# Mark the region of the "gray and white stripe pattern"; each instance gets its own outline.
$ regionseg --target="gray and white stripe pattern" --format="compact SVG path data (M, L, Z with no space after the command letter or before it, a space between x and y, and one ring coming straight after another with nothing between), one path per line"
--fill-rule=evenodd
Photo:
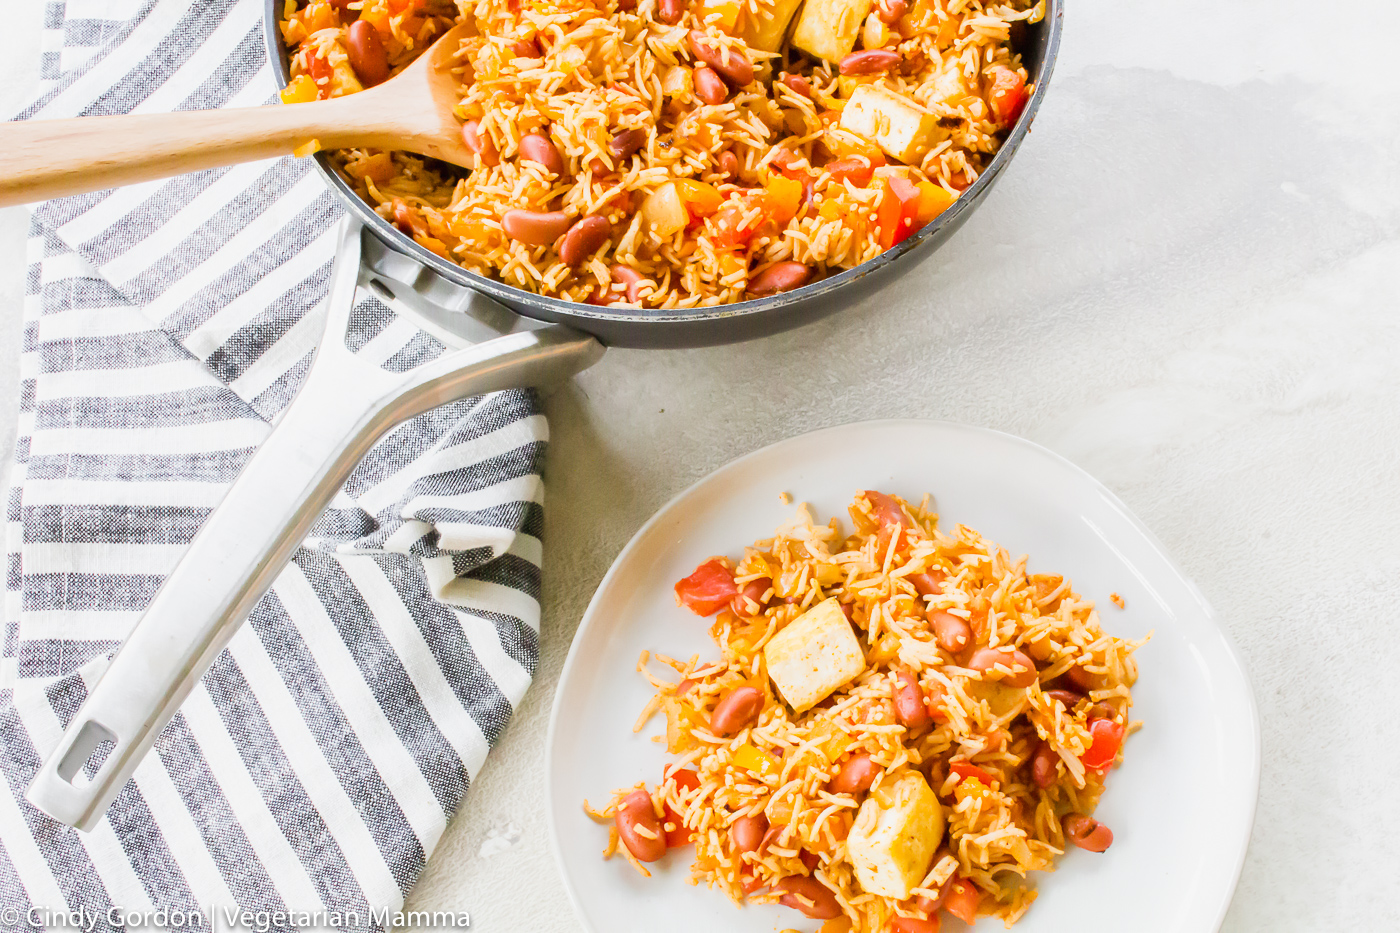
M542 452L548 431L531 392L505 392L455 403L405 423L371 451L244 627L193 693L99 826L89 834L70 832L24 802L24 789L160 583L301 383L312 355L340 211L308 163L284 158L47 203L35 211L29 250L21 374L23 403L4 524L7 563L0 703L0 905L56 911L85 908L108 930L106 911L220 907L346 913L347 928L374 929L383 908L397 910L530 681L538 653ZM66 0L47 5L42 94L22 118L255 105L271 101L275 89L262 46L258 0ZM360 295L347 343L362 357L399 371L429 360L445 348L371 296Z

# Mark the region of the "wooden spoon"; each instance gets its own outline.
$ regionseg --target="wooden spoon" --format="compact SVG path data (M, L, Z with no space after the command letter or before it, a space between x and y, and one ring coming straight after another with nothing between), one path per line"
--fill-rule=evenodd
M285 155L315 140L319 149L367 148L407 150L466 167L475 166L475 156L462 141L461 123L452 110L459 100L459 76L452 74L453 56L470 27L459 23L402 72L374 88L325 101L235 109L95 117L0 124L0 152L6 155L0 179L0 206L38 201L227 165Z

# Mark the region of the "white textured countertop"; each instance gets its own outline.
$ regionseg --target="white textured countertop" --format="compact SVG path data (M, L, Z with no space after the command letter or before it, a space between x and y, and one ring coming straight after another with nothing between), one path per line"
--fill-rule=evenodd
M1395 791L1400 770L1400 646L1400 122L1392 62L1400 5L1339 9L1311 3L1074 1L1066 18L1063 53L1032 135L987 202L947 246L878 296L797 332L736 346L683 352L616 351L547 401L551 425L542 660L535 683L409 900L414 909L470 909L478 931L577 930L547 842L542 744L554 685L580 614L615 554L658 505L718 465L774 440L822 426L886 416L942 418L997 428L1049 445L1102 479L1147 523L1204 592L1250 668L1263 724L1263 774L1254 836L1226 931L1394 930L1400 927L1400 796ZM0 211L1 439L11 438L24 216ZM33 74L40 4L16 4L25 22L9 30L18 57L0 64L0 104L22 95Z

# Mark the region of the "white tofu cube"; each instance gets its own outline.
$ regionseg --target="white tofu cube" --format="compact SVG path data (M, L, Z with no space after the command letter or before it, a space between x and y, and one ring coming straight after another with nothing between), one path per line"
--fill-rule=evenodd
M907 164L917 164L943 134L935 116L899 94L877 85L862 85L854 88L840 118L841 128L873 140L892 158Z
M769 676L785 701L799 712L809 709L864 671L866 663L861 647L837 599L833 597L821 602L793 621L775 635L763 649Z
M748 46L764 51L775 53L780 51L791 20L802 0L774 0L772 8L765 14L747 16L742 33L742 37Z
M881 787L863 803L849 833L847 847L857 880L865 892L904 900L927 874L945 830L946 819L939 801L920 772L908 769Z
M835 64L853 51L857 36L873 5L873 0L808 0L799 15L791 36L792 44L805 52Z

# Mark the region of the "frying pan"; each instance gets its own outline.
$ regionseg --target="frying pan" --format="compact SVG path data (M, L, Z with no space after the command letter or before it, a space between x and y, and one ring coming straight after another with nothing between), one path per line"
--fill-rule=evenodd
M316 155L316 169L347 209L324 312L325 330L305 383L273 432L246 465L84 702L27 790L29 801L62 823L87 831L94 827L182 702L266 591L364 454L394 426L442 404L485 392L560 382L601 359L605 345L644 348L684 348L733 342L777 333L831 314L883 286L950 238L988 194L1027 134L1044 96L1059 47L1063 0L1048 0L1045 19L1028 28L1021 52L1035 89L1020 118L986 172L932 223L871 262L789 292L714 308L642 309L590 306L537 295L467 271L419 246L360 199L323 154ZM406 373L391 373L357 358L345 345L345 330L356 295L368 290L448 345L451 351ZM267 52L280 86L287 83L286 57L277 23L281 0L267 0L264 19ZM74 782L80 770L91 779Z

